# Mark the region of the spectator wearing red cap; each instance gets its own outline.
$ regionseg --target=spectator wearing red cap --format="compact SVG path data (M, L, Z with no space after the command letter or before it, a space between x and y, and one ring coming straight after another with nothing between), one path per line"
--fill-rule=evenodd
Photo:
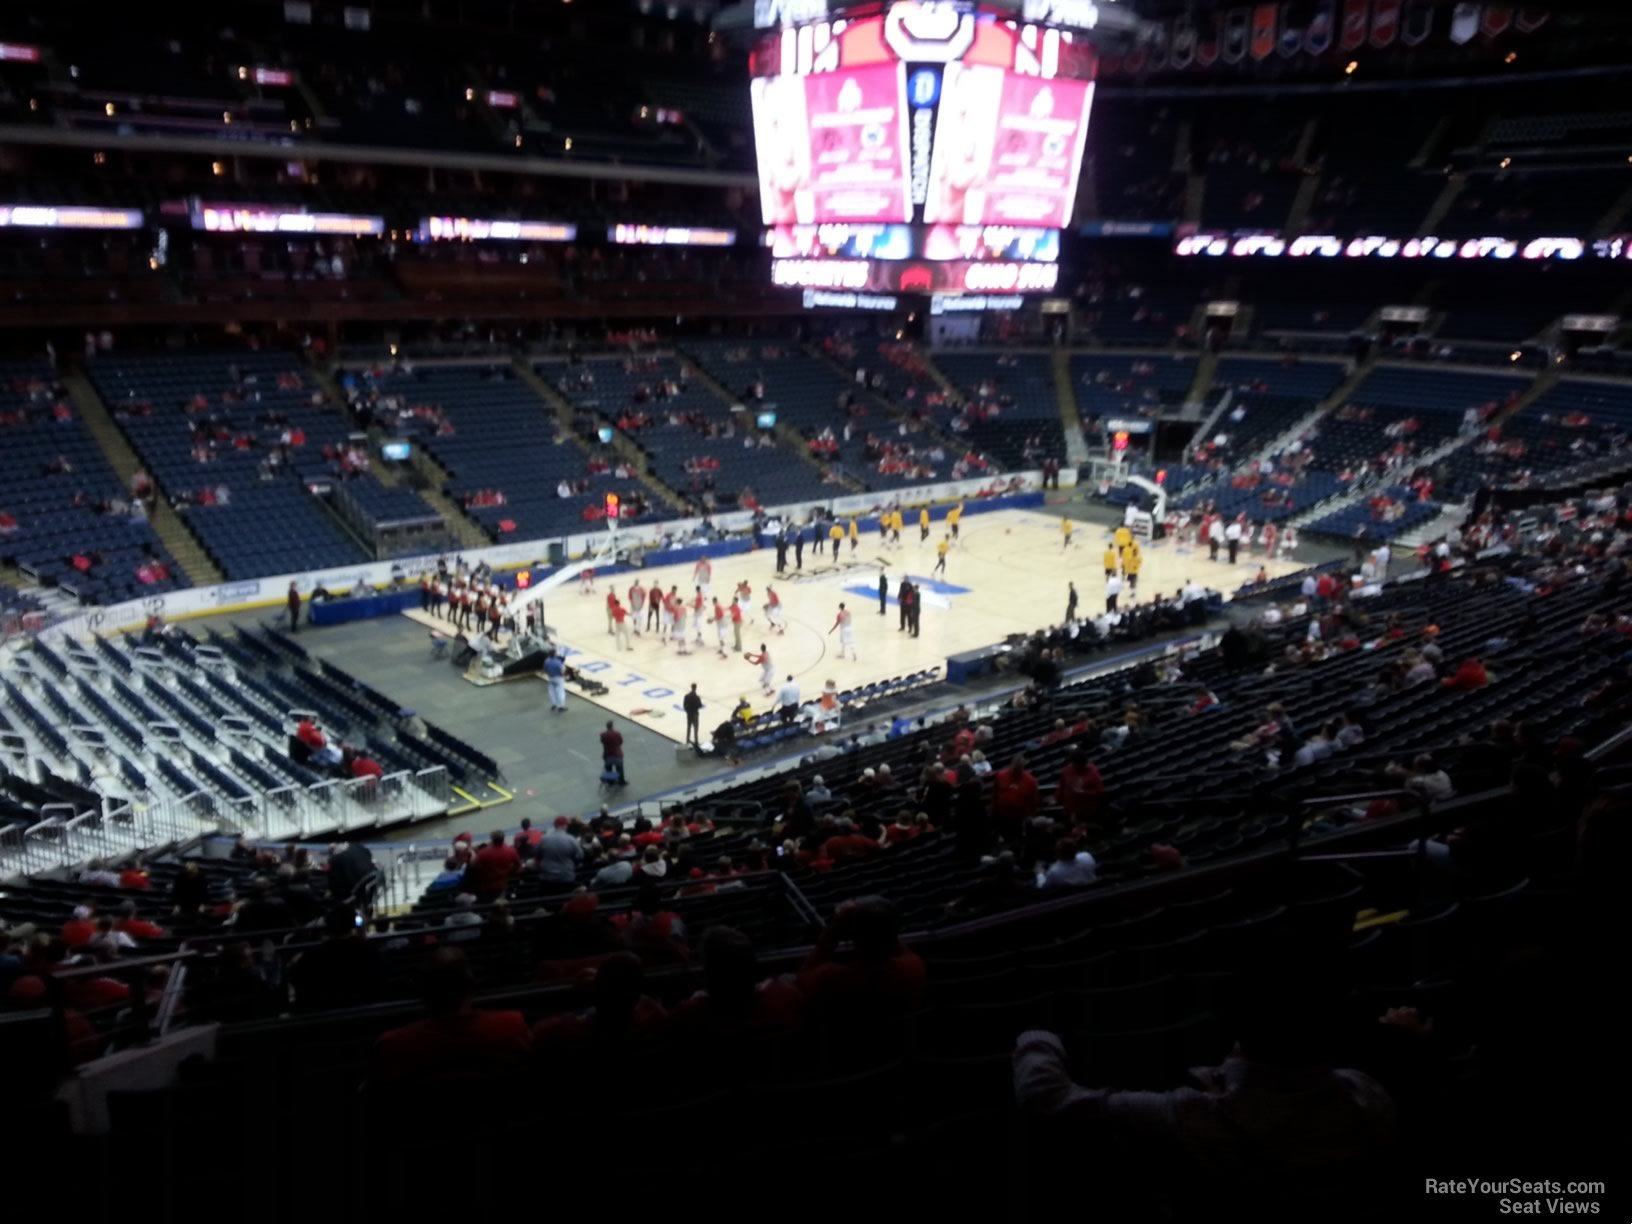
M489 901L502 896L510 881L522 871L521 860L515 849L507 844L503 831L495 830L490 835L490 843L477 851L465 872L466 887L480 900Z
M472 982L466 957L460 949L443 947L434 953L422 979L423 997L430 1015L425 1019L384 1033L376 1045L374 1075L379 1081L417 1084L446 1075L472 1078L487 1075L511 1077L523 1072L532 1046L526 1021L519 1011L480 1011L471 1001Z

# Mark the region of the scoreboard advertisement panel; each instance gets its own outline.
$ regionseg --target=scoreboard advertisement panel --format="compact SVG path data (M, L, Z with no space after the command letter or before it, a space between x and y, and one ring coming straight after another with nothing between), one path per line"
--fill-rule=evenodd
M1097 59L1088 37L961 3L896 0L856 15L787 26L761 33L750 54L751 89L763 223L777 259L922 260L946 264L1050 262L1058 260L1059 230L1070 224L1086 143ZM884 272L868 279L900 279Z

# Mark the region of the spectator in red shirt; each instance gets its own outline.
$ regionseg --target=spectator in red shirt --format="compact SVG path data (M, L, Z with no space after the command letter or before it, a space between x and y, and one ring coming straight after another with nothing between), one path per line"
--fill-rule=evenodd
M877 840L858 831L853 820L847 816L840 816L836 822L837 832L822 843L820 856L836 864L858 861L877 855L882 850Z
M613 721L609 720L605 723L605 729L600 736L604 773L615 776L617 785L621 786L628 785L624 770L623 736L616 730Z
M1092 822L1096 819L1104 799L1105 788L1102 776L1085 751L1078 749L1072 753L1061 772L1056 793L1057 801L1071 823Z
M1039 787L1035 776L1027 770L1024 754L1017 754L1006 768L993 773L992 811L999 820L1012 826L1020 824L1036 815L1040 804Z
M360 753L353 757L351 764L351 773L353 777L360 777L378 778L383 777L383 769L376 760Z
M137 861L126 868L121 873L119 879L119 887L126 889L147 890L151 885L149 873L141 863Z
M927 813L915 812L910 808L903 808L897 814L892 823L883 830L881 844L885 846L894 846L907 843L932 830Z
M896 907L884 897L871 896L840 904L801 968L797 980L813 1011L831 1021L874 1020L903 1015L921 1006L926 992L927 973L923 960L900 942ZM838 945L848 939L853 947L849 957L838 959Z
M96 925L94 907L88 901L76 907L71 918L62 925L61 938L64 945L69 948L84 947L96 934Z
M507 844L503 831L495 830L490 835L489 844L478 850L465 872L466 887L482 901L490 901L502 896L510 881L522 871L522 862L515 848Z
M326 744L326 739L322 731L309 719L302 719L297 726L295 736L310 749L314 751L322 749Z
M165 938L166 932L161 926L137 916L136 903L132 900L126 900L119 908L119 917L114 921L113 929L124 933L137 940L155 940Z
M428 1018L384 1033L376 1044L374 1076L380 1081L418 1083L447 1074L463 1078L490 1075L514 1076L522 1072L531 1049L531 1039L525 1019L519 1011L479 1011L471 1004L472 981L466 957L460 949L443 947L433 953L422 978L423 997L429 1013Z
M657 880L642 877L633 912L614 917L613 923L619 930L627 946L647 963L656 964L680 963L689 959L689 950L685 942L686 926L676 913L663 908Z
M777 978L762 980L758 961L750 940L740 931L724 926L711 928L702 941L704 987L672 1011L673 1022L688 1029L719 1036L788 1031L799 1026L804 1001L797 988Z
M1455 672L1441 681L1442 686L1450 689L1471 690L1481 689L1489 683L1488 673L1482 662L1476 657L1470 657L1462 662Z
M660 1003L645 994L645 968L640 958L629 951L608 956L596 969L592 989L593 1006L586 1012L549 1017L533 1027L532 1038L540 1052L546 1054L553 1048L594 1043L617 1055L627 1054L627 1044L630 1039L650 1036L661 1030L667 1022L667 1015Z

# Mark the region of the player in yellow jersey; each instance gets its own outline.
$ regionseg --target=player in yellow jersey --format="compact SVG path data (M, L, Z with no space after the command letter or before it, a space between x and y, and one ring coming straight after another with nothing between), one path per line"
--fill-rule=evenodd
M1122 564L1125 575L1130 596L1137 588L1138 575L1142 564L1142 556L1137 542L1133 542L1122 552Z
M959 537L959 526L964 507L961 501L947 513L947 522L950 529L950 537L955 542Z
M932 575L945 573L946 560L951 541L949 536L944 536L936 547L938 561L932 571Z
M930 532L930 513L927 507L920 509L919 516L920 542L922 543L928 540Z
M852 555L854 555L859 545L859 530L857 518L853 517L849 520L848 529L848 536Z
M1062 548L1067 549L1072 546L1072 542L1074 527L1074 522L1068 517L1063 517L1061 521Z
M1118 561L1118 551L1114 543L1107 546L1104 552L1103 561L1106 579L1117 573Z
M833 559L836 564L839 557L841 544L845 537L845 529L836 519L830 528L829 536L832 546Z
M1116 528L1112 535L1118 551L1124 551L1133 540L1132 531L1125 525Z

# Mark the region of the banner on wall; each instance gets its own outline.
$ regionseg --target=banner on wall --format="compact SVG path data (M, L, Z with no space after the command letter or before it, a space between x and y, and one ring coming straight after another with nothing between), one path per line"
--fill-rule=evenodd
M1196 59L1198 36L1194 24L1186 17L1175 20L1171 38L1170 62L1175 69L1188 69Z
M1282 58L1291 58L1302 53L1304 45L1305 33L1292 24L1292 9L1290 5L1282 5L1279 20L1280 31L1277 42L1277 49Z
M1276 4L1258 4L1252 9L1250 46L1253 59L1261 61L1270 57L1276 50L1277 8Z
M1379 49L1386 48L1394 43L1399 33L1402 0L1372 0L1372 17L1369 40L1372 47Z
M1511 7L1490 5L1484 7L1481 17L1481 29L1486 36L1494 38L1504 33L1511 27L1514 15Z
M1151 71L1160 72L1166 69L1170 60L1170 39L1167 25L1159 23L1153 26L1150 35L1149 66Z
M1426 41L1432 33L1434 17L1433 7L1425 2L1409 5L1405 10L1401 30L1401 39L1406 45L1417 46Z
M1450 39L1453 44L1464 45L1473 40L1479 34L1481 11L1480 3L1457 3L1453 11L1450 26Z
M1312 15L1307 29L1304 35L1304 48L1310 55L1323 55L1331 48L1335 15L1335 7L1334 0L1323 0Z
M1369 25L1369 0L1343 0L1342 21L1339 42L1339 49L1346 52L1357 50L1366 44Z
M1222 31L1220 57L1226 63L1240 63L1247 54L1250 35L1250 11L1246 9L1234 9L1224 15Z

